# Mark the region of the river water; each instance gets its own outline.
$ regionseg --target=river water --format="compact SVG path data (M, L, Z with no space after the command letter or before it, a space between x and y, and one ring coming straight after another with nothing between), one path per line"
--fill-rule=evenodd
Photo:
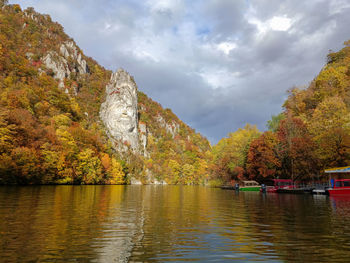
M178 261L223 262L227 261L248 262L350 262L350 199L307 195L269 194L265 195L255 192L237 192L211 188L192 186L30 186L26 187L0 187L0 262L155 262Z

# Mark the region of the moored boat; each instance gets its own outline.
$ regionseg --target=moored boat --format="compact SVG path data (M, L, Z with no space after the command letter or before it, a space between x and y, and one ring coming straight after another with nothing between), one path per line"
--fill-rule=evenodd
M350 170L350 166L346 166L348 167L340 167L336 168L326 169L325 172L326 173L330 175L330 187L326 189L326 193L331 196L342 196L346 195L350 196L350 181L349 176Z
M265 188L261 188L260 192L277 193L278 188L279 189L294 189L294 185L292 180L290 179L273 179L273 186L266 186Z
M336 179L333 181L331 181L331 187L326 190L329 195L331 196L350 195L350 179Z
M261 187L258 182L252 180L250 181L243 181L243 186L241 187L240 185L239 190L244 191L260 191Z

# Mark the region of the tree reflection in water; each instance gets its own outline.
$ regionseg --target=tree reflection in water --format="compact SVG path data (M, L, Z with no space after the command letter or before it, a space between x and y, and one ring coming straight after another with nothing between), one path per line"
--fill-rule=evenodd
M350 198L303 195L262 194L253 192L239 193L210 188L191 186L38 186L36 187L0 187L0 253L4 262L24 262L28 261L53 262L81 261L85 262L186 261L224 261L313 262L346 261L350 255Z

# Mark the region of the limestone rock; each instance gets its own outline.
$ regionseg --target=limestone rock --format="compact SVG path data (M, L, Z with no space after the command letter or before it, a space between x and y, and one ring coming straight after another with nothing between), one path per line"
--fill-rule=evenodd
M73 66L72 72L77 72L81 74L85 74L89 72L86 61L83 59L81 53L79 53L79 52L73 41L67 41L63 43L60 48L60 53L65 59L69 59L67 58L71 57L75 63L74 68Z
M167 185L167 182L163 180L159 181L155 179L153 182L154 185Z
M142 182L139 180L133 177L130 179L130 184L133 185L142 185Z
M116 147L116 150L123 151L130 147L135 152L139 152L138 137L138 122L137 99L137 86L133 79L127 72L120 68L118 71L112 74L109 84L106 87L106 99L104 103L102 103L100 110L100 117L107 128L107 132L114 143Z
M45 57L42 60L46 67L47 68L52 70L54 74L54 77L59 80L59 86L60 88L64 88L64 78L68 77L71 74L68 64L67 60L63 57L59 56L56 51L49 51Z
M144 157L149 157L149 154L147 150L147 143L148 133L146 124L142 122L139 122L139 131L140 147L142 149L140 149L143 153Z
M167 132L171 134L173 138L174 138L177 133L178 133L180 125L179 127L179 124L177 122L173 121L169 123L167 123L161 115L157 115L156 118L157 121L161 127L166 129Z
M73 41L66 41L61 45L60 50L60 54L54 51L49 51L46 55L42 60L44 64L47 68L52 70L56 79L59 80L59 88L64 88L64 79L70 76L71 72L75 72L79 74L83 74L90 73L86 61L82 57L78 50ZM78 90L76 86L73 90L73 92L76 96ZM68 64L69 59L73 65ZM65 92L68 93L68 89L66 89Z

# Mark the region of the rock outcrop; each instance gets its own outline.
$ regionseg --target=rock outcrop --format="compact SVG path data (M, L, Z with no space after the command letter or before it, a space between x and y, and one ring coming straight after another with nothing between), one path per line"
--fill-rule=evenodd
M111 140L114 142L116 150L123 151L127 150L129 147L134 152L139 152L138 124L137 95L137 86L133 79L127 72L120 68L118 71L112 74L110 82L106 87L106 99L104 103L102 103L100 110L100 117L107 128L107 132Z
M70 56L74 62L74 64L72 68L72 72L76 72L80 74L84 74L89 73L89 69L88 69L86 61L82 58L82 55L78 50L73 41L67 41L61 45L60 50L60 54L64 56L64 58L68 60Z
M148 132L146 123L140 122L139 123L139 134L140 148L140 152L142 152L144 157L149 157L149 154L147 150Z
M178 132L180 127L180 126L177 122L173 121L172 121L169 123L167 123L161 115L159 115L155 118L161 127L166 129L167 133L170 133L172 136L173 139Z
M51 69L53 73L55 78L59 81L59 88L64 88L64 79L69 77L71 73L83 74L90 73L86 61L82 57L81 53L78 50L73 41L66 41L61 45L60 50L60 54L54 51L50 51L44 56L42 60L47 69ZM75 96L78 91L75 87L74 92ZM65 92L68 93L68 89L66 89Z

